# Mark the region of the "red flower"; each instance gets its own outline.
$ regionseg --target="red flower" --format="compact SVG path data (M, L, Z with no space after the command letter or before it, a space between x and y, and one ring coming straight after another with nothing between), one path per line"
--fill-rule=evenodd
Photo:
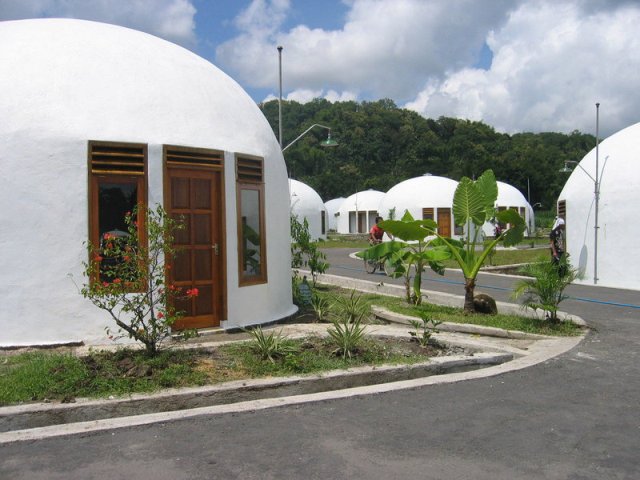
M125 262L129 262L130 261L130 257L129 255L125 255L124 257L123 255L123 258Z
M99 255L96 255L94 258L95 261L99 262L103 260L103 257Z
M108 282L104 282L102 283L103 287L108 287L109 285L109 283Z
M164 318L164 314L162 312L158 312L157 317L159 319Z
M192 288L194 289L189 289L186 291L186 295L189 297L197 297L199 294L199 290L196 288Z
M114 284L118 284L121 283L121 279L117 278L116 277L113 281Z

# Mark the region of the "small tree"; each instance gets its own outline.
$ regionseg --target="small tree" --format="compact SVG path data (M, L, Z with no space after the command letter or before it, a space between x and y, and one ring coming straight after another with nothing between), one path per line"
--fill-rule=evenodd
M446 238L433 231L439 238L441 242L449 248L453 259L457 262L463 273L465 280L465 290L464 311L469 314L474 312L474 293L477 276L486 259L499 242L503 242L504 246L516 245L524 238L525 220L514 210L509 209L497 212L494 206L498 195L498 189L496 180L492 170L487 170L475 181L465 177L461 179L454 194L453 209L455 224L459 226L466 226L466 237L464 242ZM480 231L485 222L495 217L498 222L510 226L484 245L480 236ZM477 246L482 246L483 250L477 251Z
M126 214L125 221L128 231L126 235L116 237L108 233L104 234L100 245L88 244L89 262L84 262L86 282L81 289L81 294L99 308L107 311L118 327L115 336L107 326L107 333L111 339L128 337L143 343L148 354L156 355L162 342L171 335L171 327L183 314L175 309L176 300L198 296L197 288L184 291L166 282L166 259L175 255L173 231L184 227L168 216L160 205L156 210L135 210ZM148 236L147 245L139 243L138 228L139 222L144 222ZM187 331L185 337L194 333Z
M326 261L326 255L318 250L316 243L312 241L309 229L309 225L306 217L301 224L296 215L291 215L290 226L292 242L291 247L292 268L294 269L294 278L298 277L298 269L304 266L308 267L311 272L313 285L315 286L318 274L322 274L328 269L329 265Z
M401 276L405 277L405 285L407 302L418 305L422 302L421 287L421 279L423 270L428 266L438 273L443 274L445 269L440 261L451 258L447 248L440 246L432 247L432 240L426 237L432 234L437 225L433 220L415 220L407 210L401 220L387 220L380 223L384 230L400 240L394 240L390 242L384 242L373 246L366 250L356 253L357 256L366 260L385 258L389 259L395 266L395 271L392 276L396 278ZM411 283L411 268L414 267L415 275Z
M559 322L557 314L559 304L568 297L563 293L566 287L578 278L578 271L571 266L565 254L557 264L546 258L541 258L538 262L524 265L519 272L531 278L520 280L516 285L512 295L514 299L522 298L522 303L524 307L545 312L546 318L553 322Z

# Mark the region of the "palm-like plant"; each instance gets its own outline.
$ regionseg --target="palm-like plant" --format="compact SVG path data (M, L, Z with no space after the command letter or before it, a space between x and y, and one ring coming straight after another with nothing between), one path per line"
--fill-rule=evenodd
M536 310L541 309L550 321L554 322L558 321L557 311L560 303L568 297L563 293L566 287L578 278L578 271L572 267L565 255L557 264L546 258L541 258L538 262L526 265L520 269L521 273L529 277L518 282L512 295L515 300L521 297L523 306Z
M442 274L445 268L440 261L450 258L450 254L446 248L432 245L434 232L437 227L436 223L431 219L415 220L407 210L401 220L387 220L380 223L383 229L398 239L376 245L355 254L364 260L386 258L395 266L395 270L391 276L395 278L405 277L406 298L408 302L419 305L422 299L421 292L421 276L426 266L430 266L436 272ZM411 267L415 268L415 275L413 279L413 287L411 292Z
M497 199L498 191L497 183L492 170L487 170L475 181L465 177L461 179L454 194L453 209L455 224L459 226L466 226L466 237L464 243L450 238L445 238L435 232L442 244L447 246L452 256L461 268L465 279L465 290L464 311L468 313L474 312L474 306L473 301L477 275L492 250L498 243L503 242L504 246L510 246L515 245L521 241L524 235L525 221L516 211L511 209L497 212L494 206ZM501 223L511 226L486 245L479 241L479 234L484 223L494 217ZM484 250L476 251L477 245L482 245Z

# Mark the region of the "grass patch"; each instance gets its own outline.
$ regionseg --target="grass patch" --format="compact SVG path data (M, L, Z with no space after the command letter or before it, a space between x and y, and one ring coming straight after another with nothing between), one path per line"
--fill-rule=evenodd
M419 318L421 312L430 316L435 320L447 322L471 324L552 336L570 336L579 335L582 331L580 327L571 322L552 323L545 320L510 314L487 315L483 314L465 314L461 308L435 305L425 301L421 306L414 306L406 303L403 298L363 293L361 298L368 306L377 305L394 312L412 316ZM328 299L339 295L346 296L350 295L350 290L330 286L317 291L321 295L326 295Z
M426 360L431 355L445 354L446 350L430 346L426 349L407 339L390 339L367 337L351 358L344 359L336 353L337 347L327 338L312 337L298 340L283 340L291 346L291 352L272 361L264 360L248 341L232 344L222 345L212 350L192 349L164 351L151 359L143 351L124 349L114 352L101 351L92 353L86 357L77 357L69 353L33 352L0 357L0 405L49 400L68 402L77 397L99 398L157 391L163 388L185 387L219 383L224 381L295 374L301 375L365 365L408 364Z

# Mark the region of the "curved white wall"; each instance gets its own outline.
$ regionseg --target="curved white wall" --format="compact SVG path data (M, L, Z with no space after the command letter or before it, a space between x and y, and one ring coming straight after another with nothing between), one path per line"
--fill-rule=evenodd
M328 220L328 229L337 232L337 217L336 215L339 211L340 206L341 206L345 199L344 197L339 197L325 202L325 207L327 212Z
M346 198L338 210L339 214L337 221L337 232L345 234L348 233L358 233L357 228L356 215L362 217L360 224L360 233L368 233L369 229L375 224L375 216L380 214L378 209L380 202L384 196L383 192L370 189L370 190L358 192Z
M323 231L322 226L323 216L326 223L327 219L327 214L325 206L319 194L312 188L304 183L294 179L290 179L289 182L291 213L297 216L299 221L306 218L309 226L309 232L313 240L322 239L326 239L326 234L327 226Z
M598 213L598 223L599 229L597 255L598 285L631 289L640 289L640 277L637 273L640 266L640 227L634 216L640 202L640 122L613 134L599 144L599 162L600 197ZM559 196L559 201L566 201L566 246L572 264L582 272L583 278L577 282L594 285L595 221L594 182L587 174L595 178L596 168L596 150L592 149L575 167Z
M379 207L386 217L391 209L395 208L395 219L400 220L407 209L414 219L423 219L423 208L434 208L434 221L438 219L438 210L449 209L449 216L451 224L451 233L454 237L453 198L458 182L448 178L430 175L425 175L403 181L391 188L383 198Z
M80 285L88 230L87 144L89 140L144 143L148 145L148 205L162 203L162 144L218 149L225 151L227 319L222 326L230 327L273 321L294 313L291 297L289 231L281 226L289 224L289 198L284 160L272 130L254 102L237 83L213 65L181 47L144 33L110 25L67 19L46 19L0 22L0 119L0 226L0 321L2 345L24 345L75 341L104 342L104 326L113 326L105 313L82 298L69 275ZM234 152L264 157L268 283L239 288Z
M532 208L522 193L515 187L504 182L499 181L497 182L498 190L498 195L496 203L496 208L511 208L515 207L521 214L521 209L524 209L525 216L525 220L527 227L525 234L528 238L530 231L533 235L535 226L534 221L534 216ZM483 227L484 234L487 236L493 236L495 232L494 233L495 226L489 222L486 222Z

